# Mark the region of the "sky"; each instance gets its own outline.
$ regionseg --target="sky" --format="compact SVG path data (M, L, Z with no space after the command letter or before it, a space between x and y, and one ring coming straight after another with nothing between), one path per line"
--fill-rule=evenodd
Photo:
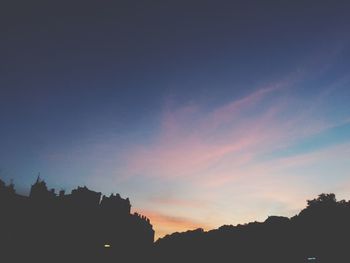
M12 178L19 193L26 194L39 173L50 187L69 191L79 185L107 194L117 193L130 198L133 210L148 216L153 224L157 238L173 232L203 227L206 231L223 225L265 220L270 215L293 216L305 207L307 199L315 198L318 194L333 192L340 199L350 199L350 29L349 1L163 1L5 1L0 4L0 175L8 184Z

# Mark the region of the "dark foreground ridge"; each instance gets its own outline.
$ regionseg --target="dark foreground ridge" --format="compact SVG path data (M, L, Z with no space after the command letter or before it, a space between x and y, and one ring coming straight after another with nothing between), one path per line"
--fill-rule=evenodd
M98 263L111 262L197 262L278 263L283 262L288 263L309 262L346 263L350 262L349 240L350 236L350 202L345 200L337 201L334 194L321 194L315 199L307 201L307 207L297 215L291 218L271 216L264 222L256 222L236 226L228 225L206 232L201 229L168 235L154 243L154 232L150 221L145 217L138 214L130 214L130 200L121 198L118 194L107 197L83 187L79 187L67 195L62 191L57 195L54 190L48 190L45 183L39 179L32 186L29 197L22 196L15 193L13 184L7 185L0 179L0 262L22 263L27 262L94 262Z

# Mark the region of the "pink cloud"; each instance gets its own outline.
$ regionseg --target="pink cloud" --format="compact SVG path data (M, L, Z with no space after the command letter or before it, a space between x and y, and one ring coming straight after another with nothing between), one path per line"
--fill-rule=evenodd
M199 112L199 107L192 106L182 108L164 113L161 123L161 130L159 136L153 144L145 146L137 146L130 151L130 157L127 161L130 173L141 173L147 171L158 176L184 176L188 174L201 171L212 165L223 157L229 154L238 152L254 145L261 144L266 138L266 134L260 132L262 127L268 122L278 110L272 107L262 114L257 118L243 120L239 112L245 110L249 110L252 104L256 103L261 100L270 93L277 89L274 87L260 90L240 100L217 109L208 115L204 115ZM217 126L228 123L226 128ZM231 116L230 121L227 117Z
M287 87L291 83L282 83L259 89L243 98L208 112L203 111L198 105L191 105L172 110L168 109L164 112L160 124L160 130L153 143L146 145L139 145L130 149L125 162L127 166L126 173L130 175L137 174L144 174L155 177L170 178L194 176L195 174L206 173L211 168L225 161L237 164L247 163L259 154L287 146L297 140L329 128L335 125L321 119L313 119L314 111L314 105L302 110L297 114L293 114L295 104L289 103L282 91L282 87ZM267 99L273 99L272 106L263 106Z

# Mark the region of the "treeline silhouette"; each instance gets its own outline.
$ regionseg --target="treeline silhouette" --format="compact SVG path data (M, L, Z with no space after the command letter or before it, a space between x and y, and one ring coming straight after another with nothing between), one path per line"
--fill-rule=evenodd
M155 247L159 262L226 262L249 263L257 262L276 263L320 262L329 263L342 263L350 262L350 252L349 248L350 234L350 203L343 200L337 202L335 194L321 194L315 199L307 201L307 207L297 215L291 218L276 216L270 216L263 222L255 222L237 226L225 225L218 229L205 232L201 229L179 233L175 233L158 240Z
M195 262L280 263L317 262L337 263L350 262L349 240L350 236L350 202L345 200L337 201L334 194L322 194L312 200L307 201L307 207L297 215L291 218L270 215L264 222L254 222L238 226L226 225L214 230L206 231L200 229L168 235L154 242L154 231L149 219L136 213L130 214L130 199L123 199L118 195L104 196L85 187L79 187L67 195L63 190L56 194L54 189L49 190L45 182L38 178L31 188L30 195L27 197L16 194L13 184L7 185L0 179L0 262L83 262L156 262Z

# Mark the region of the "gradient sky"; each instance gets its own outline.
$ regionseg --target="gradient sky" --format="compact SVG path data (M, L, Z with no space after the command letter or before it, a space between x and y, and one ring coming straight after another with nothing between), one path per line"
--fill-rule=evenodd
M292 216L305 206L307 200L323 192L335 192L339 198L350 199L350 1L344 1L114 1L26 1L4 0L0 7L0 177L9 182L12 177L19 193L26 193L39 172L52 188L70 190L80 184L107 194L115 192L131 199L133 209L150 217L158 237L168 233L201 227L211 229L224 224L235 224L264 219L269 215Z

